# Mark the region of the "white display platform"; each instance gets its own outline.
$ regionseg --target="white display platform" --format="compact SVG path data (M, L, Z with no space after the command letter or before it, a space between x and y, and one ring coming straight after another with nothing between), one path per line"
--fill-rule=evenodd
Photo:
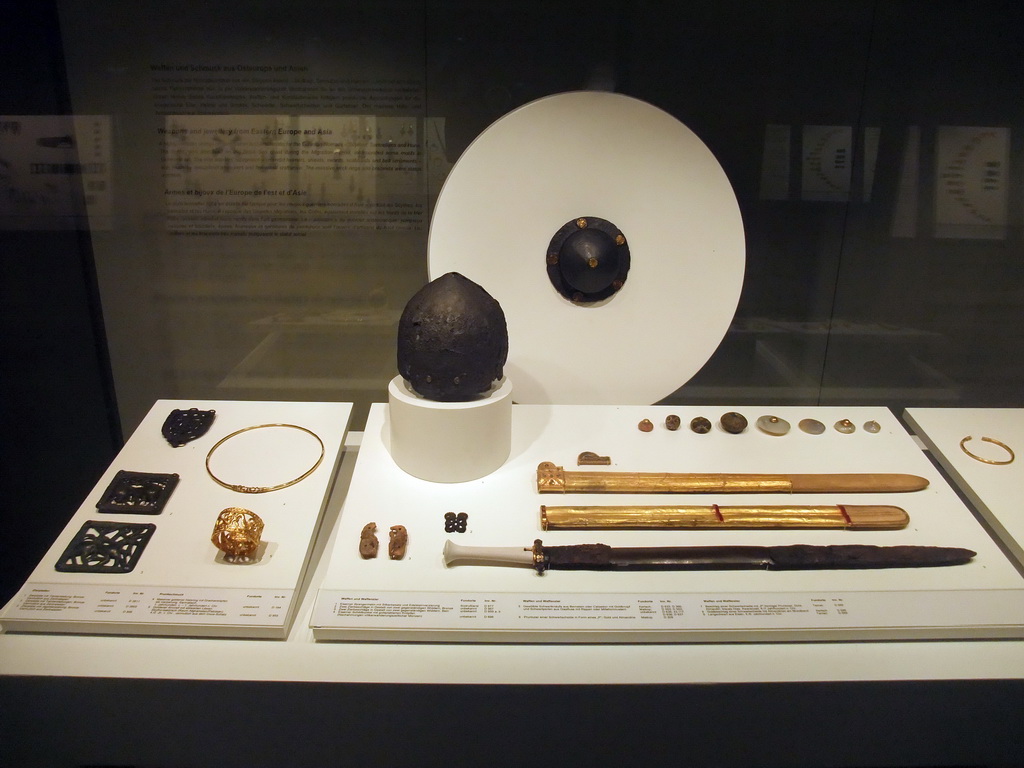
M371 410L358 461L309 626L317 640L617 643L1024 637L1024 580L891 413L882 408L742 407L752 425L759 414L774 413L795 425L787 436L768 436L752 426L738 436L723 432L716 419L731 407L514 406L512 455L500 470L475 482L443 485L416 480L398 469L387 453L387 408L376 404ZM530 546L536 537L551 545L601 542L615 546L747 544L909 544L968 547L979 554L970 564L952 567L866 571L548 572L541 576L530 569L444 565L440 552L447 538L473 546ZM910 526L900 531L540 531L540 504L737 504L739 499L755 504L897 504L910 513ZM705 495L686 496L537 494L536 465L548 460L572 469L582 450L612 457L611 470L638 471L796 473L833 472L895 472L922 475L932 483L926 490L900 494ZM409 529L408 555L399 562L386 558L387 528L398 523ZM358 554L359 532L370 521L377 523L382 555L365 561ZM469 514L466 534L444 532L445 512ZM815 436L798 431L796 423L809 416L828 424L825 434ZM697 435L685 427L695 415L704 415L717 424L710 434ZM846 417L858 425L855 434L840 434L830 425ZM685 425L675 433L664 428L664 417L676 412ZM883 426L877 435L864 431L861 425L871 418ZM636 424L645 417L656 424L653 433L639 432Z
M631 645L627 644L467 644L380 642L358 643L316 642L310 623L318 586L325 582L329 561L338 540L338 522L364 434L350 431L338 476L300 593L302 601L285 642L263 642L225 638L110 636L0 632L0 675L44 678L103 678L122 679L415 684L502 684L507 685L776 683L831 682L1024 680L1024 640L946 640L796 643L708 643ZM846 701L845 689L839 688L836 695Z
M298 602L296 593L307 567L325 505L336 474L352 406L347 403L325 403L158 400L21 589L0 613L5 631L265 638L286 638ZM313 431L323 442L325 455L315 471L296 485L267 493L248 494L221 487L205 471L207 453L221 438L243 428L262 424L293 424ZM314 438L299 430L276 428L246 432L222 444L210 464L229 482L269 486L299 476L312 465L321 452ZM130 573L61 573L53 567L85 521L151 523L157 528ZM179 474L180 480L161 514L100 513L95 505L119 470ZM265 523L258 559L248 564L229 564L210 540L220 510L233 506L253 510ZM216 418L206 435L175 449L161 435L161 426L172 409L215 409Z
M909 408L903 414L920 438L1013 556L1024 566L1024 509L1021 505L1020 492L1024 485L1024 409L994 408ZM993 465L975 460L961 450L959 441L968 436L974 437L965 446L977 455L999 461L1010 458L1004 449L981 440L982 436L996 439L1010 447L1017 455L1011 464Z

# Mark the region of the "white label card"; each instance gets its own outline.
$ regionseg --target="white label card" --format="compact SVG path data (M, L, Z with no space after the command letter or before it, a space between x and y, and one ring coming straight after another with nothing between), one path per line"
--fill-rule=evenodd
M689 631L870 629L918 627L945 628L980 623L996 627L1022 621L1024 609L1008 610L1015 591L990 590L966 600L952 592L732 593L698 594L548 594L405 592L369 592L321 590L313 616L313 628L374 631L417 630L425 632L470 629L540 632L677 630L684 633Z
M35 584L25 588L10 604L3 618L12 622L38 620L124 623L197 624L275 626L283 625L288 615L294 591L289 589L275 590L235 588L185 588L142 586L121 587L101 585Z

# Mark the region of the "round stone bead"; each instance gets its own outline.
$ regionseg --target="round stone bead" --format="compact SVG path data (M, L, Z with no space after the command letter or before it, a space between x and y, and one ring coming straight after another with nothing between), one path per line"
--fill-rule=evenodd
M821 422L815 419L809 418L805 418L800 421L798 425L803 432L813 435L819 435L825 432L825 425Z
M720 419L721 426L727 432L734 434L738 434L744 431L748 424L747 420L743 415L736 412L726 412Z
M690 429L694 432L700 434L705 434L709 432L712 426L710 421L706 418L702 416L697 416L690 423Z

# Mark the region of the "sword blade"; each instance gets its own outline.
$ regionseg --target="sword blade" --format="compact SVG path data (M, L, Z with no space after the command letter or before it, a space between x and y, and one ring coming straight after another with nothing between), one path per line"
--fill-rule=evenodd
M950 566L968 563L977 553L963 548L909 545L901 546L852 545L718 546L612 548L602 544L558 546L544 546L535 542L535 554L539 546L544 569L589 570L739 570L743 569L796 570L872 569ZM540 557L534 560L540 568Z

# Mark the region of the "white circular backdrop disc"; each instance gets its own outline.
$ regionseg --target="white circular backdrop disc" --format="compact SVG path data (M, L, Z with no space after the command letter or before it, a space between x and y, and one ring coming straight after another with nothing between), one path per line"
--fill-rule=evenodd
M731 185L713 154L691 130L667 113L635 98L607 92L574 92L545 97L509 113L487 128L459 158L441 190L431 224L427 250L430 279L455 270L482 286L502 305L509 328L509 356L504 373L515 383L515 402L574 404L648 404L663 399L691 378L716 350L732 320L742 287L745 253L742 219ZM567 222L588 215L609 220L623 232L629 245L632 263L623 289L597 305L574 305L555 290L546 273L547 248L554 234Z

